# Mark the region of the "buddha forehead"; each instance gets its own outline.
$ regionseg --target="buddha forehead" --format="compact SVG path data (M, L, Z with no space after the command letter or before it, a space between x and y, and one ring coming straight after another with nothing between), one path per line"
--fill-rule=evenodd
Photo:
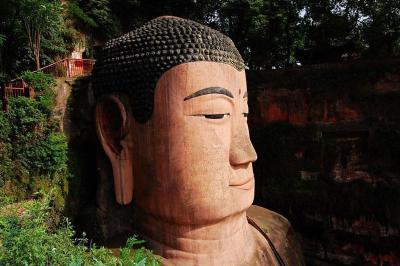
M141 123L148 121L154 110L154 94L157 82L164 73L175 66L191 62L206 61L227 64L238 70L244 69L244 63L233 43L228 37L217 31L193 21L175 17L161 17L150 21L142 26L118 38L111 40L105 45L93 71L93 85L95 96L98 98L104 95L121 93L129 96L132 104L132 111L136 120Z
M156 94L161 90L167 90L164 94L170 92L168 97L177 97L181 100L186 101L201 96L210 94L227 96L229 98L235 98L238 94L242 95L247 94L245 71L239 71L230 65L221 63L201 61L202 62L190 62L176 66L164 73L157 83Z

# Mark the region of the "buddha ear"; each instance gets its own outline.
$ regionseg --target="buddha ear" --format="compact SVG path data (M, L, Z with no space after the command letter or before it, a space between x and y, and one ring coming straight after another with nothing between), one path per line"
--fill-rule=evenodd
M134 181L132 165L132 144L129 140L130 126L128 113L125 106L117 96L107 96L97 103L95 113L97 134L103 148L111 163L113 172L116 201L120 204L124 205L128 204L132 201L134 185Z

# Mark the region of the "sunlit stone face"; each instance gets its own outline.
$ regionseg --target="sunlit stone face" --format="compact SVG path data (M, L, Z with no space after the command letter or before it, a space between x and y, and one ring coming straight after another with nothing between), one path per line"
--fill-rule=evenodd
M154 111L150 120L144 124L132 122L129 139L132 156L132 164L135 187L134 192L134 202L143 212L167 221L180 224L208 224L244 212L252 203L254 196L254 180L252 164L256 159L256 154L250 140L247 122L248 113L246 79L244 70L240 71L227 64L212 62L192 62L176 66L164 73L157 83L154 99Z

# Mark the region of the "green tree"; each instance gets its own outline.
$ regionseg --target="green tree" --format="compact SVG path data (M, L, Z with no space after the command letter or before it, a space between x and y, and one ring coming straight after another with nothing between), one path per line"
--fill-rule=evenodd
M343 54L350 54L354 52L357 43L360 37L357 33L357 25L359 14L355 8L345 1L327 0L307 0L304 5L303 16L301 20L301 25L300 29L303 37L302 42L303 43L302 50L298 51L297 58L303 63L320 63L340 60Z
M16 59L19 48L20 48L18 44L22 42L23 44L22 38L20 33L19 10L16 0L10 0L8 1L2 1L0 5L0 33L2 36L2 42L0 46L0 75L5 79L7 75L15 70L15 65L17 64Z
M70 0L67 5L68 11L67 13L66 24L71 24L70 29L74 27L78 29L88 33L93 32L98 29L98 25L93 18L92 18L84 11L76 0Z
M365 52L367 57L387 57L395 55L400 55L400 2L395 0L384 1L372 0L365 0L361 1L357 1L358 5L356 7L362 16L359 23L361 32L367 46L368 47Z
M34 58L36 69L40 69L40 57L43 43L47 41L59 42L63 24L63 19L61 13L62 9L61 2L57 1L43 0L20 0L20 11L19 15L23 24L28 40L30 49Z
M359 1L326 0L304 0L304 6L302 20L301 18L302 51L296 56L299 60L305 63L321 63L331 61L337 61L341 60L341 56L372 57L379 58L392 56L396 56L400 54L400 1L394 1L365 0Z
M299 22L301 6L297 1L250 0L231 0L224 1L218 13L220 22L220 30L224 32L233 39L239 50L244 57L249 68L254 69L267 69L273 67L281 68L289 66L295 63L294 53L299 39Z
M82 2L82 8L85 12L86 16L84 18L86 22L91 28L91 34L95 36L96 38L104 41L114 37L121 33L118 20L115 16L110 7L110 0L86 0ZM90 22L93 20L94 24ZM83 17L81 15L81 21Z

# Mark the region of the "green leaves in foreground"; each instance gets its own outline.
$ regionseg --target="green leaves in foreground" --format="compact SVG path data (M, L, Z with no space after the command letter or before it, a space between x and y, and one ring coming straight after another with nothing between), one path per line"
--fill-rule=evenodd
M89 248L84 245L88 242L85 238L78 239L74 238L75 233L67 218L59 225L55 224L51 204L51 198L44 195L41 199L25 201L17 203L11 203L6 199L0 199L0 265L11 265L15 266L24 265L66 265L70 266L97 265L133 266L140 265L160 265L155 256L148 250L143 247L136 250L131 249L135 245L144 243L134 236L128 239L126 247L119 249L120 257L114 256L111 251L103 247L99 248L95 246Z

